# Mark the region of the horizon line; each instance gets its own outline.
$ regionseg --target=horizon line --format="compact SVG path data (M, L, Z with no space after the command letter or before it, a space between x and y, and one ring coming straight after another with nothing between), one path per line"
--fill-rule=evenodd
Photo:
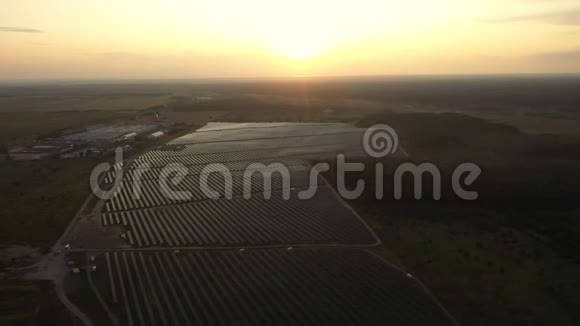
M306 75L284 76L255 76L217 77L190 77L168 78L151 78L147 77L139 78L122 78L118 77L104 78L38 78L0 79L0 84L39 83L128 83L134 82L139 83L162 82L207 82L268 81L275 80L342 79L378 79L383 78L387 79L424 78L442 78L461 79L465 78L516 77L580 77L580 72L565 73L553 72L527 72L525 73L484 73L462 74L375 74L353 75Z

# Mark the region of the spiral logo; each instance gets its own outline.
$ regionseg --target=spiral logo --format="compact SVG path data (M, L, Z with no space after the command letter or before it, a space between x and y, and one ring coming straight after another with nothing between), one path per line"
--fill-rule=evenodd
M399 144L399 142L397 134L393 128L384 124L377 124L367 129L363 136L363 145L367 154L375 158L380 158L396 152Z

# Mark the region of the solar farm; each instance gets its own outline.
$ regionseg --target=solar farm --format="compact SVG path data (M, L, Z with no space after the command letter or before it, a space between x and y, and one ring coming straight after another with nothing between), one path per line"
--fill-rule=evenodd
M231 199L202 201L153 209L126 211L103 214L103 225L122 225L129 228L125 234L130 244L136 247L165 246L251 246L278 244L314 244L337 243L371 245L376 243L376 239L366 226L353 216L351 211L343 205L337 205L335 196L328 187L324 187L310 200L285 200L275 194L268 200L261 197L247 200L242 197L235 197Z
M370 253L353 249L331 250L298 249L293 251L265 249L244 252L234 251L193 251L176 254L169 252L108 252L99 254L97 260L103 267L103 273L93 273L94 282L98 285L99 294L117 316L119 325L348 325L450 325L449 319L415 280L392 268Z
M101 203L97 217L83 222L113 240L99 246L72 244L71 253L85 265L91 290L106 312L112 325L388 325L453 325L454 321L417 280L366 250L381 243L373 231L321 176L312 175L309 160L335 156L338 152L362 155L361 137L364 131L345 124L220 123L207 125L198 131L179 138L125 163L119 189L114 197ZM167 188L181 195L170 197L159 183L168 164L177 164L188 173L179 183L168 182ZM299 196L315 182L317 191L306 200ZM111 171L101 181L108 186L115 185L115 172ZM217 196L211 199L200 185L203 179ZM290 175L286 180L273 164L285 167ZM220 170L227 167L230 179ZM265 181L271 181L271 187L265 187ZM139 186L139 197L133 192Z

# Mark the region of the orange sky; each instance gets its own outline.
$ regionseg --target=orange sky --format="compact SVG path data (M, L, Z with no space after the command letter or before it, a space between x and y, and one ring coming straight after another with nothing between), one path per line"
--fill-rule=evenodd
M101 78L180 78L288 76L301 75L454 74L495 73L580 72L580 5L578 1L538 0L396 0L319 1L313 0L276 1L254 0L237 1L147 0L103 0L99 1L69 0L0 0L0 79Z

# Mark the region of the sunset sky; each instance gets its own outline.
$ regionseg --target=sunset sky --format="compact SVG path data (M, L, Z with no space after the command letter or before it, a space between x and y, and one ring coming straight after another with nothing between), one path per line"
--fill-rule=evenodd
M0 79L58 79L254 77L312 75L383 75L423 74L526 73L580 73L580 4L578 0L363 0L352 1L300 0L287 1L265 0L226 1L162 0L104 0L96 1L74 0L0 0Z

